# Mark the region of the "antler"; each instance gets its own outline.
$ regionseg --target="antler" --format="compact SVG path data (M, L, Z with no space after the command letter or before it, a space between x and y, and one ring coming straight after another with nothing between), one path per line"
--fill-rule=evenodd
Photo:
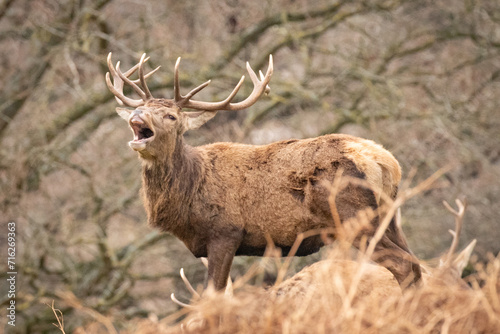
M107 60L108 67L110 71L106 73L106 82L109 89L115 96L115 98L120 105L126 105L135 108L144 105L146 101L153 99L153 97L146 83L146 79L156 72L160 67L160 66L148 73L144 74L143 64L150 59L145 54L143 54L138 64L137 64L124 73L121 72L120 67L120 62L116 62L116 67L113 67L111 59L112 54L111 51L108 55ZM142 99L132 99L125 96L123 92L124 83L126 83L132 87L139 95ZM128 78L139 69L139 79L131 80ZM111 83L110 72L113 77L113 84ZM142 89L136 84L140 83Z
M180 270L180 275L183 281L187 288L195 299L199 299L201 297L200 296L195 289L194 289L184 273L184 269L182 267ZM184 303L180 301L176 298L174 293L172 293L171 296L171 300L177 304L182 307L189 308L193 307L192 306L188 304Z
M457 247L458 247L459 238L463 223L463 219L467 205L466 201L463 202L456 198L455 202L459 210L455 210L445 201L443 201L443 205L445 206L447 210L455 216L455 231L449 230L453 237L452 243L448 252L445 263L450 264Z
M184 270L182 267L180 270L180 275L186 287L190 292L195 300L197 300L201 298L199 294L193 287L185 275ZM226 288L225 292L225 296L231 297L233 294L233 288L232 281L230 277L228 277L227 285ZM174 293L172 293L170 297L172 301L182 307L187 308L192 308L193 306L182 302L180 301L176 298ZM202 263L208 268L208 260L205 258L201 258Z
M180 92L180 88L178 76L178 70L181 57L178 58L175 65L174 80L174 101L180 108L188 108L207 111L228 110L239 110L247 108L254 104L264 92L268 93L270 89L268 85L273 71L273 63L272 54L269 57L269 64L265 77L260 71L260 81L247 61L247 70L254 85L252 93L243 101L236 103L231 103L243 83L245 78L244 74L238 83L231 93L225 100L218 102L207 102L191 100L193 96L207 86L211 82L210 80L193 89L187 95L182 96Z

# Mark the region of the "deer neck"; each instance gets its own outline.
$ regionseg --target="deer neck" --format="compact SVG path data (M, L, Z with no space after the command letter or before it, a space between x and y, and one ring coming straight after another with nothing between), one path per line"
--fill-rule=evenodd
M144 203L148 216L148 223L152 226L173 234L182 239L183 231L186 231L186 224L189 224L189 207L195 193L198 188L202 178L202 160L200 155L195 148L185 144L181 135L173 145L174 149L169 152L165 157L143 165L142 177L143 179L143 193Z

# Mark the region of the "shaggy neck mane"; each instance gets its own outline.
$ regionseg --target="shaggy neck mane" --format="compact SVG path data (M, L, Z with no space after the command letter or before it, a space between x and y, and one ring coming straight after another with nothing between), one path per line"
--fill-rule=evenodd
M180 238L181 230L186 232L186 222L189 222L188 209L201 182L202 168L201 158L194 148L184 143L182 136L178 136L174 148L164 159L152 161L152 163L144 164L142 173L143 179L143 193L144 201L148 216L148 222L151 226L173 234Z

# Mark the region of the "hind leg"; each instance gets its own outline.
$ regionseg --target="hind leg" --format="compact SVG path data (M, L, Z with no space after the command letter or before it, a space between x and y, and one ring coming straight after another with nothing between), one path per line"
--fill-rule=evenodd
M421 270L417 258L412 254L407 245L404 236L400 231L395 232L391 226L389 226L382 238L376 245L372 260L388 269L394 276L403 289L416 284L421 280ZM359 249L361 245L362 236L372 237L378 225L378 216L372 222L373 230L366 230L353 241L353 246ZM394 221L390 221L392 225Z
M394 235L391 225L375 248L375 252L371 259L387 268L390 272L391 271L402 288L410 287L410 286L418 284L421 279L421 269L417 258L412 254L407 245L403 235L399 232ZM391 223L392 225L395 219Z
M377 245L372 259L392 272L395 277L402 288L405 288L419 282L421 278L421 270L418 261L409 249L406 240L402 231L398 229L394 217L382 238ZM343 224L349 219L355 217L359 211L368 207L377 212L378 206L374 195L372 191L362 187L348 186L336 197L336 204L340 218ZM354 240L352 245L359 249L361 245L362 236L372 237L379 225L379 218L377 215L370 223Z

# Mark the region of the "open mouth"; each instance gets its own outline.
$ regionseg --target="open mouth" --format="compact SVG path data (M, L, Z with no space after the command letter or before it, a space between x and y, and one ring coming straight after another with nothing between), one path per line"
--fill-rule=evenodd
M130 125L134 133L134 142L144 142L153 137L154 137L154 133L142 120L135 118L130 123Z
M139 141L150 138L154 136L154 134L152 130L146 127L143 127L133 126L134 134L134 141Z

